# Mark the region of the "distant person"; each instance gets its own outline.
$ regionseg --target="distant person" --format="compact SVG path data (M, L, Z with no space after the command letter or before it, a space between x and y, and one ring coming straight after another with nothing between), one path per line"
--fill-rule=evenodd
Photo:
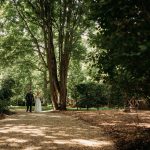
M34 100L34 97L32 91L30 90L26 95L25 97L26 101L26 105L27 107L26 112L29 112L27 111L32 112L32 104Z
M35 96L35 112L41 112L42 110L41 101L40 92L38 90Z

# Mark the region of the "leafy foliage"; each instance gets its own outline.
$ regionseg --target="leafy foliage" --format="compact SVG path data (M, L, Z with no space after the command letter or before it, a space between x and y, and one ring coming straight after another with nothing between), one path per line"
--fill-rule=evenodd
M97 107L97 108L103 105L106 105L107 104L107 100L105 96L104 94L103 96L103 87L102 85L90 82L88 83L81 83L75 86L74 89L74 95L71 96L76 99L77 99L77 104L75 104L79 107L88 108L93 107Z
M144 96L148 97L150 92L149 90L150 88L150 70L149 66L150 62L150 50L149 52L150 46L149 38L150 32L150 11L148 7L150 3L147 1L136 1L128 0L129 1L108 0L95 1L91 1L91 13L90 18L97 22L97 32L91 36L91 43L99 49L97 53L93 54L93 57L91 57L100 74L106 74L105 78L102 78L106 81L110 81L108 82L112 85L116 85L120 88L123 93L126 93L129 97L132 96L139 97Z
M6 56L3 58L5 63L1 62L5 67L7 63L15 65L19 62L27 66L25 70L29 70L29 78L31 81L32 73L30 70L36 68L42 71L47 71L48 73L49 82L45 79L46 83L50 83L50 91L48 88L44 91L49 91L51 95L51 99L54 104L54 109L58 109L58 101L57 97L61 96L60 97L61 109L66 109L67 83L67 78L69 62L71 57L73 58L78 57L78 53L84 53L85 50L81 43L81 35L87 27L88 22L85 14L87 11L83 0L81 1L58 1L60 0L54 1L50 0L40 1L37 0L33 1L16 1L4 1L4 5L3 10L4 17L2 18L3 34L2 41L0 44L2 48L0 55Z
M8 106L10 102L10 99L13 95L12 89L15 83L15 81L11 78L9 77L5 79L2 81L0 92L0 113L4 112L3 111L8 109Z
M34 89L41 87L41 89L44 85L43 82L43 78L42 74L45 70L43 63L40 57L36 47L23 21L18 15L17 9L16 9L14 3L13 5L13 1L8 1L10 2L4 2L2 6L1 7L1 13L2 15L0 16L2 31L1 30L0 45L0 53L1 61L0 59L1 72L2 76L4 76L8 74L14 78L16 82L17 86L13 89L15 93L15 97L13 97L12 101L22 101L24 96L24 94L29 87L29 86L33 88ZM39 37L37 38L42 44L41 40L42 36L41 31L36 24L32 24L32 22L29 22L28 24L32 31L35 37ZM25 9L22 7L20 7L20 9ZM29 8L25 10L29 11ZM42 48L43 52L44 54L44 50Z

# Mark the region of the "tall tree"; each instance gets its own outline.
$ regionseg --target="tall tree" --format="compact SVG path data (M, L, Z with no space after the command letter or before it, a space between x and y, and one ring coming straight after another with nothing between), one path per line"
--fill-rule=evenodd
M31 39L34 46L38 52L41 59L43 63L48 70L49 75L50 87L51 98L54 108L55 109L59 109L66 110L67 82L67 76L69 64L70 57L72 52L75 48L76 43L78 40L81 34L85 29L84 22L86 17L84 16L86 8L83 0L78 1L76 0L71 1L67 0L55 0L57 1L51 0L32 0L34 1L29 0L25 1L21 0L17 1L17 0L6 1L6 5L10 4L19 14L15 17L23 21L24 31L30 34ZM59 102L61 107L58 107Z

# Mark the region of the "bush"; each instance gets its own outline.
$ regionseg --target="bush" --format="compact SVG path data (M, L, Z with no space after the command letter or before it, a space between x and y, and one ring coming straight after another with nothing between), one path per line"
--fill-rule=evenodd
M18 96L19 97L16 97L12 99L11 100L11 105L16 106L25 106L25 101Z
M71 96L75 99L77 99L77 101L76 106L78 107L87 108L87 109L91 107L97 107L97 108L101 106L103 106L107 104L107 99L103 94L103 85L96 83L88 82L90 83L83 83L79 84L74 87L74 94Z
M11 78L7 78L3 80L1 85L0 94L0 113L2 113L6 110L8 110L8 107L10 103L10 99L13 95L12 88L13 87L15 83L13 79Z

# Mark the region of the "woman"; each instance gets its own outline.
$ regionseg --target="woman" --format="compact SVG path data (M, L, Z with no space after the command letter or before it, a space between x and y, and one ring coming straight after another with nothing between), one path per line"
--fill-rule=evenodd
M42 110L40 96L40 92L38 91L35 97L35 112L41 112Z

